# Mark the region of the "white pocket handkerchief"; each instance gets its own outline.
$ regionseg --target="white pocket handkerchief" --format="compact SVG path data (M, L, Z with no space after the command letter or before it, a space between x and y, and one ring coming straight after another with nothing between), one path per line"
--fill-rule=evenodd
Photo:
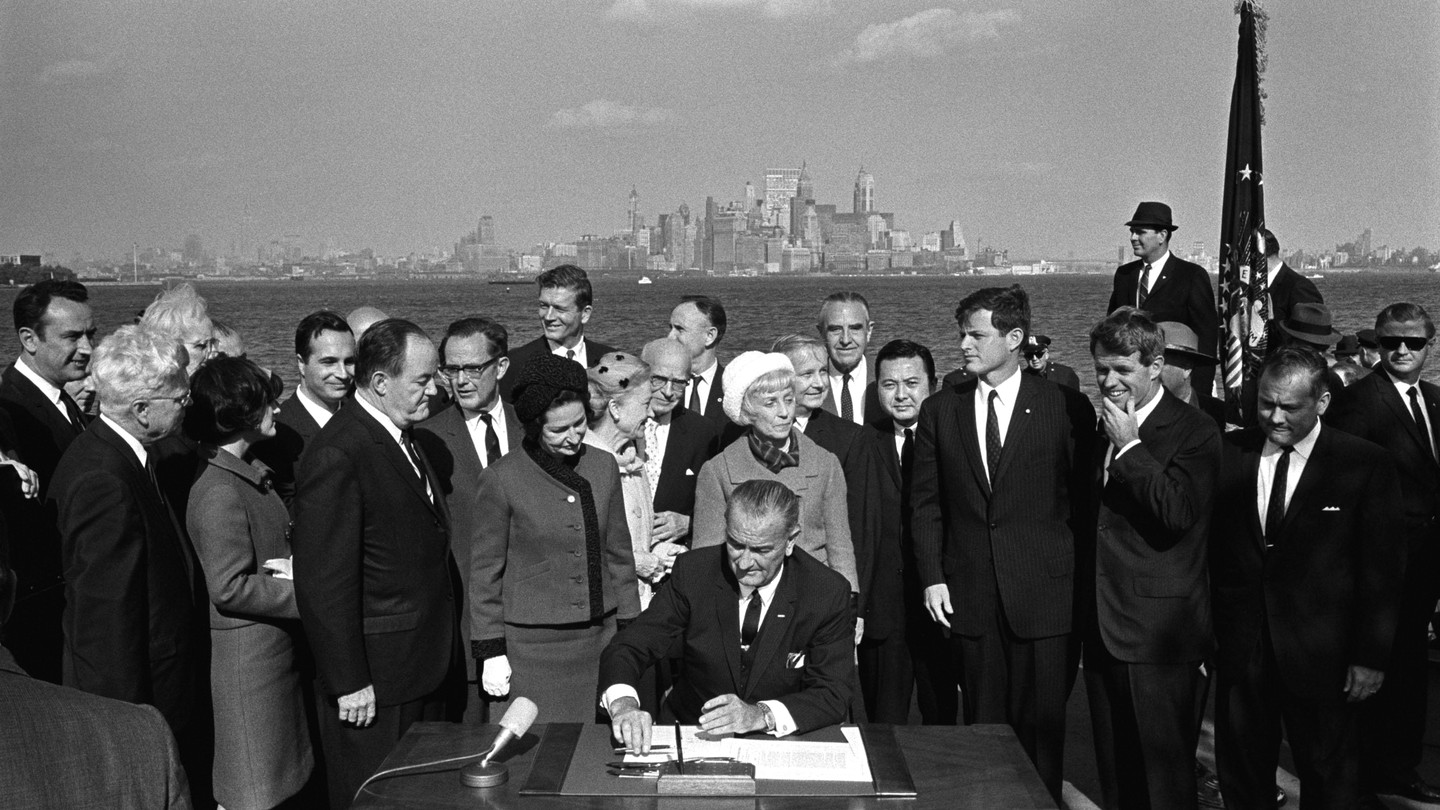
M786 669L799 669L805 667L805 653L803 652L792 652L787 654Z
M695 475L694 471L688 468L685 472L686 477L687 476L693 476Z
M1323 512L1337 512L1341 511L1340 506L1327 506L1322 509Z

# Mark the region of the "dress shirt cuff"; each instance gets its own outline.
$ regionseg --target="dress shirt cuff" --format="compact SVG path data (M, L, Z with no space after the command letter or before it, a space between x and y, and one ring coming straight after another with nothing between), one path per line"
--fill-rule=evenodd
M1129 442L1115 453L1112 460L1121 458L1120 457L1125 453L1132 448L1141 444L1141 440L1137 438Z
M477 660L482 662L488 659L507 655L506 640L502 637L497 638L480 640L471 639L471 656Z
M792 716L783 703L777 700L763 700L758 703L769 708L775 720L776 728L770 733L776 737L783 737L795 733L797 728Z
M635 688L627 684L614 684L607 688L601 695L601 708L609 715L610 706L617 700L627 697L632 698L639 702L638 693Z

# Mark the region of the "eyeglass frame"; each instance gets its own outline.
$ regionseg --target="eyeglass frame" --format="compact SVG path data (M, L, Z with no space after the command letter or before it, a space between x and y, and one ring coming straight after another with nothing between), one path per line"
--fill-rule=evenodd
M652 374L650 378L650 385L652 393L659 393L663 391L667 388L671 388L676 393L683 393L690 383L690 379L677 379L665 377L661 375Z
M189 391L182 394L171 397L141 397L136 399L139 401L169 401L174 403L183 408L189 407L194 401Z
M470 380L478 379L482 375L491 367L498 363L506 355L498 355L480 364L471 366L461 365L452 365L448 364L437 366L437 372L443 376L447 381L455 382L462 376ZM469 369L474 369L473 374ZM446 371L447 368L454 371Z

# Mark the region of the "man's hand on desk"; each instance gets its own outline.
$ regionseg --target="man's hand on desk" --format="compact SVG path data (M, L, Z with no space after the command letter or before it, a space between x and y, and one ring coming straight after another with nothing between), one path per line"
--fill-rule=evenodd
M626 696L616 699L607 707L612 720L612 733L616 740L630 752L643 755L649 753L651 741L653 721L649 713L642 710L635 698Z
M726 694L707 701L702 707L703 713L699 719L699 726L703 731L713 734L743 734L753 731L768 729L764 712L759 705L746 703L733 694Z

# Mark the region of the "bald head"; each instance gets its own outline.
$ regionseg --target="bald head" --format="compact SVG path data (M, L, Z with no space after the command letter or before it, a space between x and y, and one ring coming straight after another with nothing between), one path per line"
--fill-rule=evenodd
M346 321L356 341L360 339L368 328L372 325L388 318L384 312L375 307L366 305L352 310L346 317Z
M652 379L651 414L657 417L669 414L682 402L686 394L685 384L690 379L691 357L689 348L677 339L663 338L649 342L642 350L642 360L651 367Z

